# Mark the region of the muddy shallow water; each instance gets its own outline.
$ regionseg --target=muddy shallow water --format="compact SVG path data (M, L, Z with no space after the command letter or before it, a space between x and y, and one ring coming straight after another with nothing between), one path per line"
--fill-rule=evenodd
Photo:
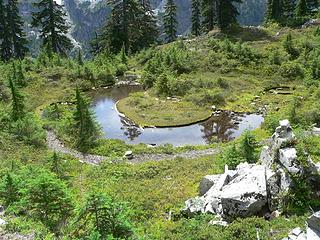
M119 139L131 144L143 143L159 145L169 143L175 146L190 145L201 145L209 143L214 138L224 141L231 140L241 135L244 130L249 129L251 130L259 127L264 120L261 115L253 114L232 114L224 112L217 116L212 116L211 118L204 122L183 127L165 128L149 128L143 129L135 125L133 122L126 118L119 115L115 107L115 103L119 100L126 97L131 93L143 90L139 86L117 86L110 89L100 89L89 94L93 99L93 103L92 108L96 115L98 121L102 127L106 138L115 139Z

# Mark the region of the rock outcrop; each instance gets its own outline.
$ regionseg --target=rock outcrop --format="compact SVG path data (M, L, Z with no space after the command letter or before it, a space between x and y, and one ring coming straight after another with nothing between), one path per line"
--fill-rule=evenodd
M269 212L273 212L277 210L281 193L288 191L293 184L291 176L296 175L307 174L311 176L318 174L319 167L313 163L310 157L305 164L301 164L298 159L297 152L295 147L296 139L288 120L282 120L272 137L268 146L263 147L260 158L260 164L254 164L242 163L234 170L230 170L226 167L224 174L205 176L202 180L199 187L199 196L185 201L185 208L181 211L190 216L199 213L210 213L221 216L223 219L230 220L239 217L245 217L255 215L262 215Z
M320 211L319 211L310 216L307 220L306 227L307 225L306 231L305 231L300 228L299 227L294 229L289 233L288 237L281 239L284 240L320 240Z

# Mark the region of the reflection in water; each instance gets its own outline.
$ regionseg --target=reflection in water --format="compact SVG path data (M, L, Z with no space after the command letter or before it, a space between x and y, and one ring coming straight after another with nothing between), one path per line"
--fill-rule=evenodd
M168 143L178 146L185 145L197 145L209 143L212 139L214 137L221 141L227 141L237 137L246 129L254 129L260 126L263 121L263 117L257 114L241 115L232 115L226 112L222 112L219 116L214 116L207 120L207 121L189 126L173 128L150 128L142 129L136 126L133 122L126 118L119 115L115 108L115 103L119 100L127 96L131 93L143 90L140 86L121 86L110 89L101 89L90 94L94 101L93 108L97 118L98 122L102 125L106 138L119 139L129 143L135 144L139 143L154 144L158 145Z
M133 122L128 119L124 117L120 116L120 120L123 126L123 127L120 128L124 131L124 135L127 136L130 141L132 141L140 135L142 134L141 129L136 126Z

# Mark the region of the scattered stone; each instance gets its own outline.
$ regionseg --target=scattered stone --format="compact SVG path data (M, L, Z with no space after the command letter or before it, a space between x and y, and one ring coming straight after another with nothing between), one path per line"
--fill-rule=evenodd
M209 225L216 225L224 227L228 226L228 222L221 220L211 220L209 223Z
M6 223L6 221L0 218L0 225L5 225Z
M284 240L320 240L320 211L315 213L307 219L307 227L306 231L301 230L299 227L294 229L289 233L288 237L281 239Z
M217 109L215 105L214 105L211 107L212 111L216 111Z
M320 25L320 19L311 19L305 23L301 26L302 29L307 28L311 26L316 26Z
M124 155L124 157L128 159L129 160L133 159L134 155L133 157L133 152L131 151L126 151Z

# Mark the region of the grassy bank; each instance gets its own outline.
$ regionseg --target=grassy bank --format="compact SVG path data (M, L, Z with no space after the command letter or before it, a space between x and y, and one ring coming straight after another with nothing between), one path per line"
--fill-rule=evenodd
M146 94L140 93L136 93L127 98L120 100L117 105L118 110L132 120L137 124L143 127L147 127L154 126L156 127L179 126L187 125L205 120L209 118L212 114L211 108L207 107L200 107L190 102L169 99L161 99L149 96Z

